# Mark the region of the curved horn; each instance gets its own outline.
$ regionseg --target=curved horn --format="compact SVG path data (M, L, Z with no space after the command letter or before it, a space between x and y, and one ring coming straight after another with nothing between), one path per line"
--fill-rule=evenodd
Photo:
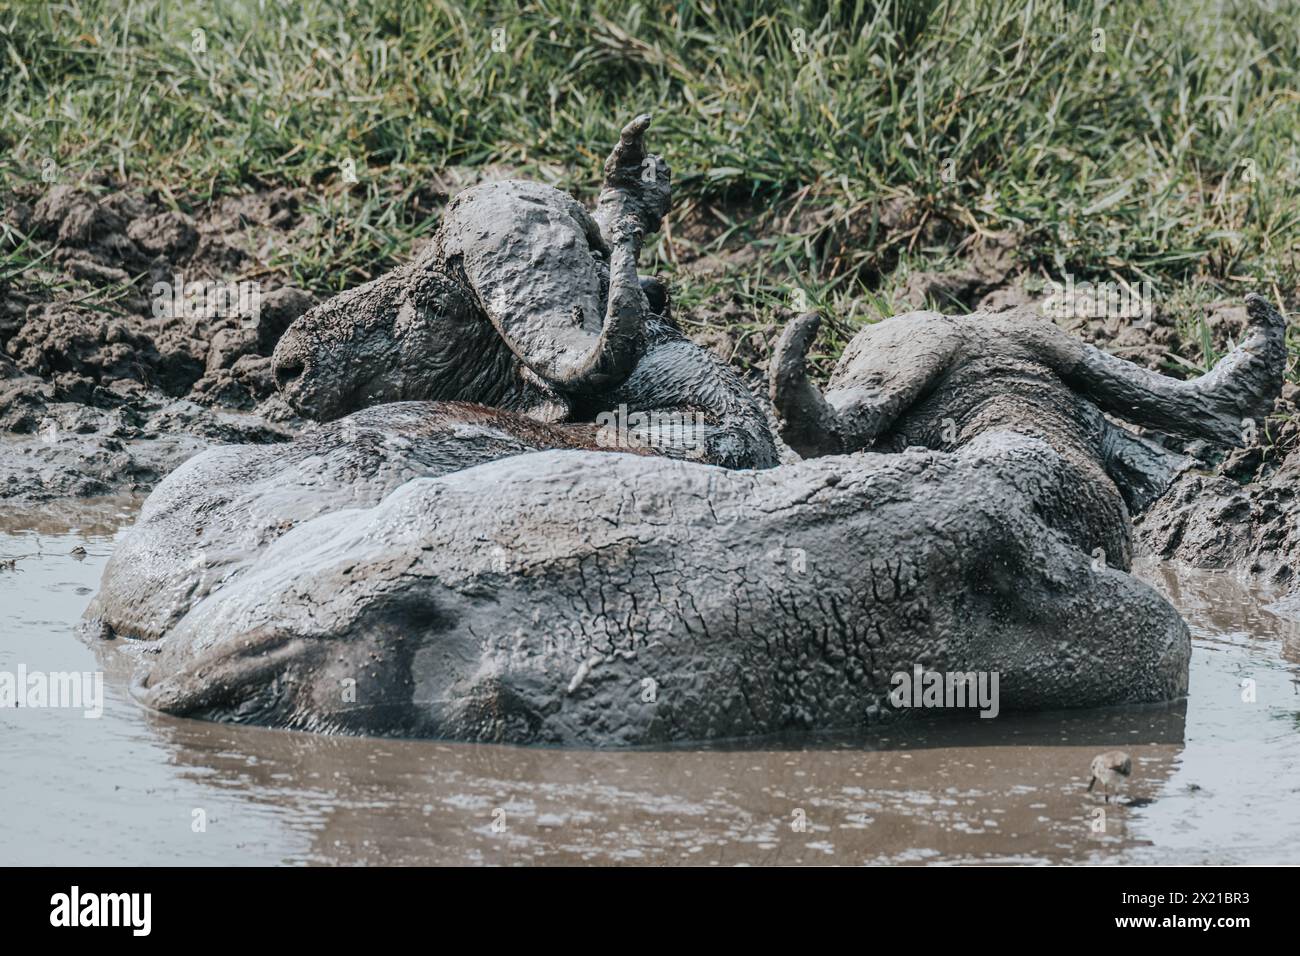
M626 125L621 132L619 140L607 158L604 167L604 179L593 216L602 233L612 246L612 236L618 222L630 215L638 219L645 233L650 234L658 230L671 205L671 170L661 155L646 153L645 133L651 122L651 114L641 114Z
M585 357L567 367L553 365L544 377L568 390L604 388L619 384L629 374L641 351L643 328L651 311L636 270L643 235L641 225L630 216L614 225L611 245L609 287L605 319L599 340Z
M843 453L842 427L836 412L827 402L819 390L808 380L805 370L806 355L819 330L821 319L818 313L810 312L798 316L787 325L775 346L769 373L770 396L777 416L780 435L787 444L804 458Z
M657 231L670 206L670 169L660 156L647 154L644 135L651 122L650 114L640 114L622 129L619 140L605 161L603 186L592 218L609 252L609 289L604 322L599 340L586 357L565 367L553 366L546 371L534 369L556 385L571 390L606 388L624 380L639 356L643 328L651 309L635 267L645 234Z
M645 113L627 125L606 162L604 182L595 216L566 194L547 186L522 182L487 183L464 191L449 205L432 248L436 262L464 278L502 338L519 359L547 383L570 392L602 390L619 384L631 371L642 350L643 329L651 309L635 270L644 235L658 228L669 207L670 171L660 156L647 156L643 137L651 118ZM608 292L601 275L608 256Z
M1222 357L1210 371L1196 379L1181 382L1091 347L1074 345L1059 369L1063 377L1105 411L1134 424L1186 438L1198 438L1229 445L1242 445L1245 421L1266 418L1282 388L1287 355L1285 342L1286 320L1265 297L1251 292L1245 299L1249 322L1248 336L1232 351Z

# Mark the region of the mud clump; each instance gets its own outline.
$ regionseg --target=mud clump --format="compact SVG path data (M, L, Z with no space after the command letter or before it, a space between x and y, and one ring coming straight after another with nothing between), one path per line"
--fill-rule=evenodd
M1223 475L1197 473L1184 476L1137 524L1135 531L1143 550L1153 555L1202 568L1243 572L1259 578L1266 586L1292 592L1300 585L1295 570L1300 559L1300 505L1295 494L1300 482L1300 453L1292 453L1280 468L1263 481L1242 485Z
M201 375L203 368L190 352L173 348L161 353L154 338L142 330L139 323L57 302L31 306L24 323L6 344L6 352L21 371L54 382L57 398L110 408L124 396L123 388L113 389L119 382L155 386L173 397L185 394Z
M41 501L57 498L92 497L125 492L146 492L190 457L215 444L263 444L287 441L292 432L256 417L206 408L183 399L156 400L150 395L110 410L84 404L57 402L21 408L23 427L35 423L28 433L0 433L0 500ZM0 401L7 383L0 381Z
M1278 404L1279 417L1261 425L1255 443L1230 454L1216 467L1187 472L1135 525L1136 542L1143 553L1205 569L1231 571L1254 579L1269 589L1300 595L1300 496L1300 427L1297 423L1299 389L1288 384Z
M295 430L295 418L276 396L270 357L283 331L317 301L262 264L269 246L288 244L289 231L303 225L297 193L283 189L221 199L189 211L176 208L156 192L140 194L100 174L80 184L18 190L3 200L0 241L14 247L28 240L31 264L0 283L0 498L32 500L148 488L181 461L217 441L283 441Z

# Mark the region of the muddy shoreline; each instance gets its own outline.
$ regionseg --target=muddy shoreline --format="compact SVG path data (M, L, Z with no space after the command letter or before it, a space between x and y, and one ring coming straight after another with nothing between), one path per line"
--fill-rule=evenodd
M147 491L184 460L214 444L279 442L289 439L302 425L275 395L269 356L284 328L316 302L315 297L288 284L262 260L292 228L303 225L294 194L281 190L218 201L196 217L170 207L161 195L111 189L105 182L78 187L58 185L37 194L9 196L2 214L7 227L30 240L31 266L0 283L0 500L24 502ZM258 300L225 293L257 288Z

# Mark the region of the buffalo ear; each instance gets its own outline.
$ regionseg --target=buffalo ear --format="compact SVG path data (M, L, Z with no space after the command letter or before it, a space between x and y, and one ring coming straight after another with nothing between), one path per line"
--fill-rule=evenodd
M649 312L666 320L670 320L670 305L669 290L667 284L658 276L652 277L640 277L639 281L642 291L646 296Z
M1191 458L1166 450L1153 442L1103 419L1102 458L1103 467L1120 492L1131 515L1135 517L1146 511L1169 487L1177 476L1196 463Z

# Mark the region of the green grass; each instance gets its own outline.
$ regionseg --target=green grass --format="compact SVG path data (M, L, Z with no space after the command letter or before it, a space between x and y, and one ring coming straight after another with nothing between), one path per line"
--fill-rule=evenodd
M640 110L655 112L652 142L674 168L679 224L712 207L732 224L714 242L757 239L760 261L721 274L678 277L682 306L730 297L760 325L789 304L796 287L829 313L832 349L871 306L890 308L890 276L900 261L922 267L949 262L972 234L1013 232L1023 267L1043 274L1152 280L1160 290L1192 286L1212 296L1264 289L1294 308L1300 269L1300 5L1262 0L894 2L628 2L545 0L514 5L403 0L332 2L94 0L0 3L0 191L39 181L43 161L54 160L63 182L103 168L186 203L271 183L306 187L321 227L276 265L319 292L350 286L398 262L431 224L414 201L446 168L497 163L589 195L620 125ZM690 244L660 235L646 267L674 273ZM876 217L887 200L908 210L907 222L887 228ZM339 164L355 160L360 184L344 186ZM193 31L202 29L206 51L195 52Z

